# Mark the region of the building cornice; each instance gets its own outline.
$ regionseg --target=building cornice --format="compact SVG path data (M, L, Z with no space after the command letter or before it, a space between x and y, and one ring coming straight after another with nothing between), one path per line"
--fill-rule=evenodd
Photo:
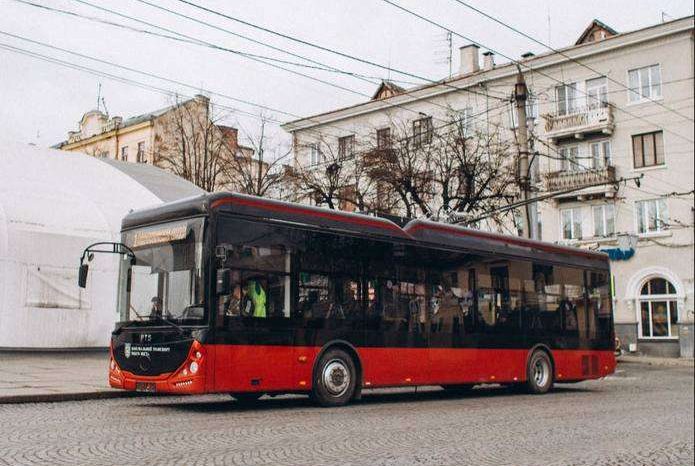
M458 92L475 91L476 87L481 88L488 82L510 78L517 74L516 63L507 63L490 70L482 70L474 73L427 85L406 90L407 94L403 94L377 101L362 102L355 105L284 123L281 127L291 133L337 122L343 120L394 108L399 106ZM603 54L645 42L659 39L693 30L693 16L672 21L613 36L598 42L575 45L520 61L524 65L531 69L529 73L592 56Z
M117 127L111 130L71 143L64 143L58 147L62 150L73 150L107 140L115 136L116 134L123 135L149 127L153 126L154 123L152 119L132 125L121 127Z

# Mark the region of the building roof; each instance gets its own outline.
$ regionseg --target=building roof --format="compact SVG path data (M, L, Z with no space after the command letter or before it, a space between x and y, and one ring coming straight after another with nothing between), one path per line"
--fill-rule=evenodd
M457 75L434 82L404 89L403 93L382 99L370 100L289 121L280 126L287 131L292 132L313 127L351 117L358 113L373 113L409 102L403 94L415 100L431 98L426 93L442 86L442 93L463 90L491 79L496 79L506 74L516 74L517 70L515 62L498 64L491 70L481 69L477 71L463 75ZM672 29L682 27L676 23L689 21L692 29L693 16L689 16L662 23L656 24L642 28L612 35L600 43L605 43L623 40L628 43L634 35L645 33L651 30L663 30L665 35L671 33ZM560 57L569 54L584 47L595 47L597 42L585 42L523 58L518 60L529 67L544 66L555 56ZM604 26L608 32L614 30L596 19L596 24ZM461 85L460 81L472 78L471 83ZM590 28L596 26L592 20ZM645 35L647 41L652 35ZM564 56L561 60L570 60Z
M383 79L381 83L373 95L371 100L376 100L390 97L401 94L405 92L405 88L401 87L390 81Z
M575 43L575 45L579 45L585 43L589 37L593 32L597 30L601 30L605 32L607 37L614 36L619 32L597 19L593 19L592 21L586 28Z

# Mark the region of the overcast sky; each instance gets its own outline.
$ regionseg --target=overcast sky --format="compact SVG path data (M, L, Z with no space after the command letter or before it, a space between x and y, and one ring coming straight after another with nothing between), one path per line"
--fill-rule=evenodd
M238 55L45 10L10 0L0 0L0 43L139 82L161 89L164 93L94 75L0 48L0 123L2 138L48 146L65 139L68 130L76 130L83 113L96 107L98 83L110 115L133 116L169 105L174 98L165 91L187 96L199 93L217 93L268 106L288 113L265 112L277 120L289 121L293 115L304 116L367 100L359 94L372 94L377 84L324 71L281 65L353 91L340 89L280 70ZM447 47L442 30L409 15L380 0L336 0L254 1L186 0L236 18L420 76L437 80L448 75ZM664 13L666 20L694 14L692 0L637 1L585 0L541 0L495 1L467 0L471 4L557 48L572 44L592 19L597 18L621 32L659 23ZM133 0L25 0L134 28L156 31L152 27L90 7L87 2L172 30L166 34L179 33L226 48L295 62L299 59ZM486 19L452 0L391 0L513 58L526 51L544 52L543 48ZM379 78L417 80L312 49L203 11L176 0L145 0L222 29L261 41L336 68ZM248 132L254 132L258 120L239 112L258 114L260 109L213 94L212 100L222 105L228 123L239 125ZM106 61L101 63L5 35L9 33ZM115 63L192 86L179 85L110 66ZM456 48L466 42L454 36L454 68L458 66Z

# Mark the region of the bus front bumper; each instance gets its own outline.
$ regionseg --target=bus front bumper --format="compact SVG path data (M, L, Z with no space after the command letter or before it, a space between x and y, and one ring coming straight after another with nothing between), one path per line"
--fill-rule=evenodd
M206 355L204 350L198 342L194 341L188 356L182 365L175 371L153 376L138 375L120 368L113 357L110 358L108 380L111 388L149 393L192 394L200 394L205 392Z

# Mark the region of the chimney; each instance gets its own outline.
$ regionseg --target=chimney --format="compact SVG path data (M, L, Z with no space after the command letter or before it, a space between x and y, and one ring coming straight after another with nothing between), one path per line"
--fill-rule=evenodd
M479 46L472 44L471 44L460 47L460 67L459 74L467 74L476 72L480 70L479 61Z
M494 53L490 51L487 51L483 53L483 69L487 71L492 69L495 67L494 54Z

